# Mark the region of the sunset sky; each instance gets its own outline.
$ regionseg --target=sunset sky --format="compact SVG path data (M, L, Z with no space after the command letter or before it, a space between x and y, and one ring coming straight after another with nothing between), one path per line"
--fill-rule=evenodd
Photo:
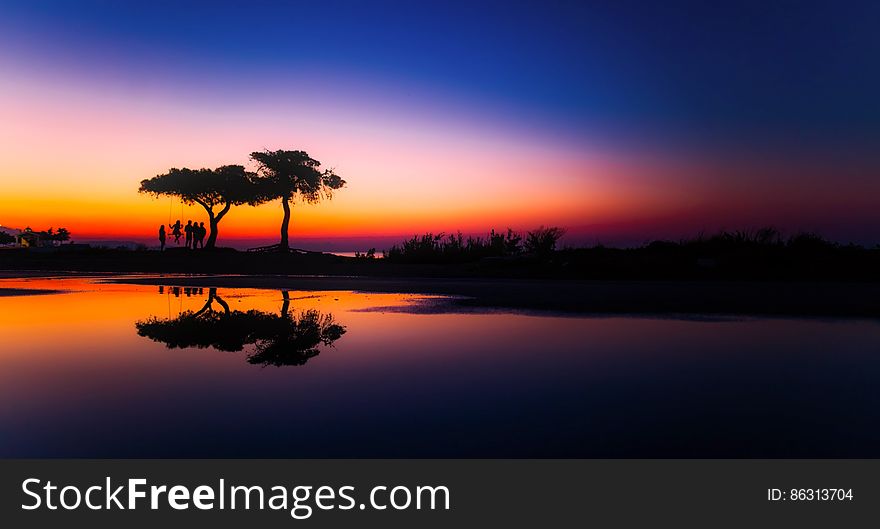
M840 241L880 243L880 2L733 2L723 8L710 2L378 2L57 2L0 0L0 226L68 227L76 238L148 239L170 218L206 220L199 208L137 194L138 182L172 168L246 164L251 150L301 148L349 181L330 203L294 207L291 242L321 238L337 249L354 250L427 230L479 233L494 227L522 229L551 224L567 227L570 243L630 244L658 237L678 238L706 231L774 225L786 231L813 230ZM282 214L274 202L257 208L235 207L220 225L220 240L273 239Z

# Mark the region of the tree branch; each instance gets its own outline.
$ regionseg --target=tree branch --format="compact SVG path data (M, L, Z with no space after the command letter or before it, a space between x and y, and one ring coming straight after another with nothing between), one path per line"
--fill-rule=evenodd
M219 222L225 215L230 209L232 204L231 202L227 201L225 205L221 211L217 214L215 220Z
M196 197L193 197L192 200L203 207L207 212L210 218L214 218L213 208L204 201Z

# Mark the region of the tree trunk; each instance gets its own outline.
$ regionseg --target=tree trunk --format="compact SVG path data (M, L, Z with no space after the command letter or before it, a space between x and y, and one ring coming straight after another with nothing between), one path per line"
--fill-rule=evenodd
M289 197L286 196L282 198L282 205L284 213L280 231L281 237L279 248L280 251L288 251L289 247L288 228L291 215L291 211L289 201Z
M227 302L224 301L220 296L215 294L215 300L220 304L223 309L225 314L228 315L230 314L230 308Z
M216 288L210 288L209 291L209 295L205 303L201 309L194 313L194 316L198 317L202 314L212 309L212 304L215 299L216 295Z
M208 238L204 245L204 248L211 249L215 247L216 241L218 234L218 225L220 221L230 209L231 203L227 202L222 210L215 216L212 209L206 207L209 217L209 233Z
M281 316L285 319L289 317L289 310L290 300L289 291L283 290L282 292L283 302L281 310Z
M204 248L211 249L215 247L217 237L218 233L218 223L215 217L211 214L209 217L209 235L206 242Z
M229 306L217 293L217 288L210 288L208 297L203 307L193 315L198 316L208 311L213 312L213 302L216 301L220 304L226 314L229 314L230 310Z

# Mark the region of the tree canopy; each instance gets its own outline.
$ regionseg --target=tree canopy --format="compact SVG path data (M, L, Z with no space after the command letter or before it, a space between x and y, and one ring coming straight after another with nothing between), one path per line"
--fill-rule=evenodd
M155 196L175 196L187 204L198 204L205 209L209 217L210 233L205 246L210 249L215 246L218 230L218 224L233 205L239 205L247 203L256 204L261 201L254 183L254 174L247 171L242 165L227 165L212 169L172 168L167 172L141 182L139 192ZM222 206L219 211L214 211L217 206Z
M57 231L50 227L44 234L46 239L53 241L62 242L70 240L70 233L68 229L63 227L59 228Z
M247 361L252 364L270 366L303 365L311 358L319 354L321 346L329 347L346 332L346 328L334 320L333 316L313 309L294 313L289 310L290 299L287 291L282 292L284 301L279 315L257 310L240 311L231 309L212 287L204 306L199 311L185 311L175 318L161 319L153 317L135 323L139 335L164 344L169 348L204 348L209 347L222 351L236 352L248 349ZM223 309L217 312L213 306L214 301Z
M247 203L253 198L251 175L242 165L227 165L212 169L172 168L166 173L142 181L139 192L158 196L162 195L179 197L183 202L190 204L196 203L206 208L228 203L235 205Z
M281 227L281 241L278 247L283 251L289 249L288 234L290 215L290 202L298 200L307 203L316 203L324 199L332 199L333 191L341 188L347 183L331 169L322 169L320 162L310 157L304 150L278 150L276 151L253 152L250 158L258 164L257 177L255 181L257 190L256 202L265 202L281 198L284 214Z
M269 200L287 197L291 200L299 199L307 203L315 203L325 198L332 198L333 191L344 186L346 182L331 169L322 170L320 162L312 158L304 151L296 150L292 151L278 150L276 151L252 152L251 157L258 165L258 178L259 190L263 198Z

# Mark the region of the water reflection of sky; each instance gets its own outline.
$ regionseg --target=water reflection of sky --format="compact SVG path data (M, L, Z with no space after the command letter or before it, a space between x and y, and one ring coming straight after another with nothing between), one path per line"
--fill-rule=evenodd
M346 330L302 364L261 367L246 361L251 345L241 351L220 351L213 347L176 349L138 334L135 323L153 317L166 321L203 308L210 289L177 289L65 280L0 281L0 287L63 289L71 293L0 298L0 456L514 456L660 456L879 456L880 396L874 386L880 372L880 323L873 321L771 319L693 320L628 317L564 317L496 312L453 313L392 310L422 303L425 296L342 292L289 292L289 313L295 317L312 310L331 317ZM274 290L217 289L230 311L281 314L285 294Z

